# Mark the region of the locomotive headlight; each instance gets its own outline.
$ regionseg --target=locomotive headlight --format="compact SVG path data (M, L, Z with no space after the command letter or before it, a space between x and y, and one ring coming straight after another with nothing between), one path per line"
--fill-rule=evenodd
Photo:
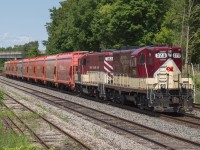
M168 57L171 58L172 56L172 52L171 48L168 52Z
M182 86L182 88L186 89L184 88L186 88L186 84L183 83Z
M164 84L162 84L160 85L161 89L165 89L166 87L166 85Z

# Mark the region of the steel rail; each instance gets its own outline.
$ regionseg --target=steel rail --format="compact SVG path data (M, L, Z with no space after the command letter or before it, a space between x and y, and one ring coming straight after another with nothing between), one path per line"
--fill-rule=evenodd
M186 114L184 114L183 118L180 118L179 116L179 118L171 116L164 114L160 114L160 118L166 119L164 118L168 119L181 122L183 123L187 123L188 125L192 125L194 129L195 128L200 128L200 118L198 117ZM192 119L196 121L192 121L189 119ZM189 120L187 120L188 117Z
M193 102L193 107L198 110L200 109L200 104L194 103Z
M8 117L7 118L2 118L4 122L8 126L8 128L10 128L16 136L17 135L17 133L9 122L8 120L10 120ZM8 120L7 119L8 119Z
M55 128L59 131L61 131L64 135L69 137L71 138L84 147L85 149L92 150L92 148L88 145L86 144L82 141L71 134L67 132L55 124L48 120L44 117L40 115L40 114L33 110L28 107L14 98L7 94L5 95L10 98L16 102L17 103L21 105L33 113L36 114L45 121L49 124Z
M36 134L24 121L17 116L15 112L11 109L4 103L4 105L17 119L29 130L32 135L34 135L34 136L41 145L43 145L43 147L47 148L45 149L50 149L50 147ZM11 98L10 96L6 94L6 96L10 97Z
M90 108L89 107L80 105L81 104L73 103L76 104L78 106L84 107L91 110L98 112L102 114L108 115L108 116L116 118L129 123L134 124L136 125L157 133L179 140L183 142L189 143L196 146L200 147L200 143L193 141L191 141L187 139L173 135L170 134L159 130L139 124L132 121L127 120L123 118L116 117L116 116L108 114L104 112ZM31 89L31 90L36 91L38 92L31 92L27 91L24 89L20 89L20 88L13 85L9 85L17 88L19 88L18 89L30 94L38 97L43 99L47 101L49 101L48 99L38 95L36 93L44 94L52 97L58 99L66 101L68 100L64 99L54 96L44 93L41 92L36 90ZM159 143L156 141L147 138L142 135L138 135L135 133L130 132L133 134L147 140L155 143L166 148L174 149L164 144ZM117 126L101 120L98 120L99 119L92 117L90 114L88 117L92 118L110 125L114 127L122 130L126 132L130 133L128 130L124 129L121 128ZM50 101L52 102L50 103L54 103L56 105L61 105L59 106L63 109L63 105L55 102ZM65 106L64 107L65 107L83 115L81 112L77 112L77 111L69 107ZM31 88L25 88L30 90L30 89ZM72 103L74 102L69 102Z
M21 131L19 132L24 135L24 133L16 123L8 116L7 117L12 124L19 130L17 131ZM4 106L5 106L5 105L4 104Z

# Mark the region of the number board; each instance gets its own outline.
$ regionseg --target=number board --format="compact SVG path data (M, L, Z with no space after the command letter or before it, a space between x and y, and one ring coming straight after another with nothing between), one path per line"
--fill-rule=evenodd
M156 53L155 56L157 58L167 58L167 54L162 52L163 53Z
M160 53L156 53L155 56L157 58L167 58L167 53L161 52ZM173 58L181 58L181 53L173 53Z
M179 53L173 53L173 58L181 58L181 54Z

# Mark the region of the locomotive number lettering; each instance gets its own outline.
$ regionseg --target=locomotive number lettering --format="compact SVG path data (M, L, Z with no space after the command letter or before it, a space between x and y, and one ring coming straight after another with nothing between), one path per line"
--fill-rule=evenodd
M165 53L156 53L155 56L157 58L166 58L167 56L167 54Z
M99 66L90 66L89 69L99 69Z
M181 58L181 54L179 53L173 53L173 58Z

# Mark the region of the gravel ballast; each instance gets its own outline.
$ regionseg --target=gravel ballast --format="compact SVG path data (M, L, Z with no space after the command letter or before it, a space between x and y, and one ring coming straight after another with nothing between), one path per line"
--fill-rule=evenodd
M92 101L87 100L83 98L73 96L59 92L43 88L20 82L20 84L26 85L26 86L49 94L75 102L89 107L109 113L116 116L124 118L128 120L134 121L136 122L152 128L158 129L171 134L192 140L198 142L200 141L200 130L187 127L183 125L180 125L162 120L158 118L152 117L146 115L140 114L130 111L107 105ZM89 137L94 139L94 135L90 137L92 133L100 131L105 131L106 134L102 137L101 137L104 133L99 135L101 136L99 137L97 141L100 139L108 139L105 141L111 141L106 143L117 143L118 145L111 148L109 146L105 149L109 148L108 147L112 149L119 148L123 149L130 148L130 147L126 145L130 142L120 142L123 141L123 137L117 137L120 135L115 134L115 136L108 136L114 134L113 132L109 133L110 131L103 129L100 130L98 126L94 124L92 124L83 120L80 121L80 118L77 119L78 122L75 121L72 123L76 125L79 122L83 122L83 126L90 129L85 129L83 130L87 130L83 132L87 132L88 136ZM133 143L129 145L135 144L141 149L146 149L146 147L142 147L142 146L136 143ZM78 118L75 116L69 116L73 114L64 114L70 118ZM11 81L17 84L19 84L19 82L14 80L6 79L7 80ZM100 141L99 148L100 146L101 148L102 144ZM195 113L198 117L199 113L199 112ZM3 87L10 89L12 89L5 86ZM48 106L47 108L50 107L54 107L52 106ZM67 113L65 111L61 113ZM20 95L23 94L21 91ZM78 127L75 128L78 130ZM72 119L70 119L71 123ZM98 144L96 144L97 146L98 148ZM75 130L71 130L74 131L75 133ZM132 147L135 149L137 148ZM28 95L23 95L26 96ZM109 145L111 144L106 144Z
M101 150L108 149L132 149L147 150L151 148L149 148L144 146L134 141L117 134L113 133L113 132L98 126L74 115L62 110L58 109L58 108L45 103L35 98L15 89L5 85L1 85L1 86L9 95L14 96L27 106L32 108L33 110L37 110L41 114L46 116L48 120L50 120L61 127L65 127L64 128L65 131L84 141L94 149L103 149ZM52 114L51 116L49 113L50 111ZM49 115L44 115L47 114Z

